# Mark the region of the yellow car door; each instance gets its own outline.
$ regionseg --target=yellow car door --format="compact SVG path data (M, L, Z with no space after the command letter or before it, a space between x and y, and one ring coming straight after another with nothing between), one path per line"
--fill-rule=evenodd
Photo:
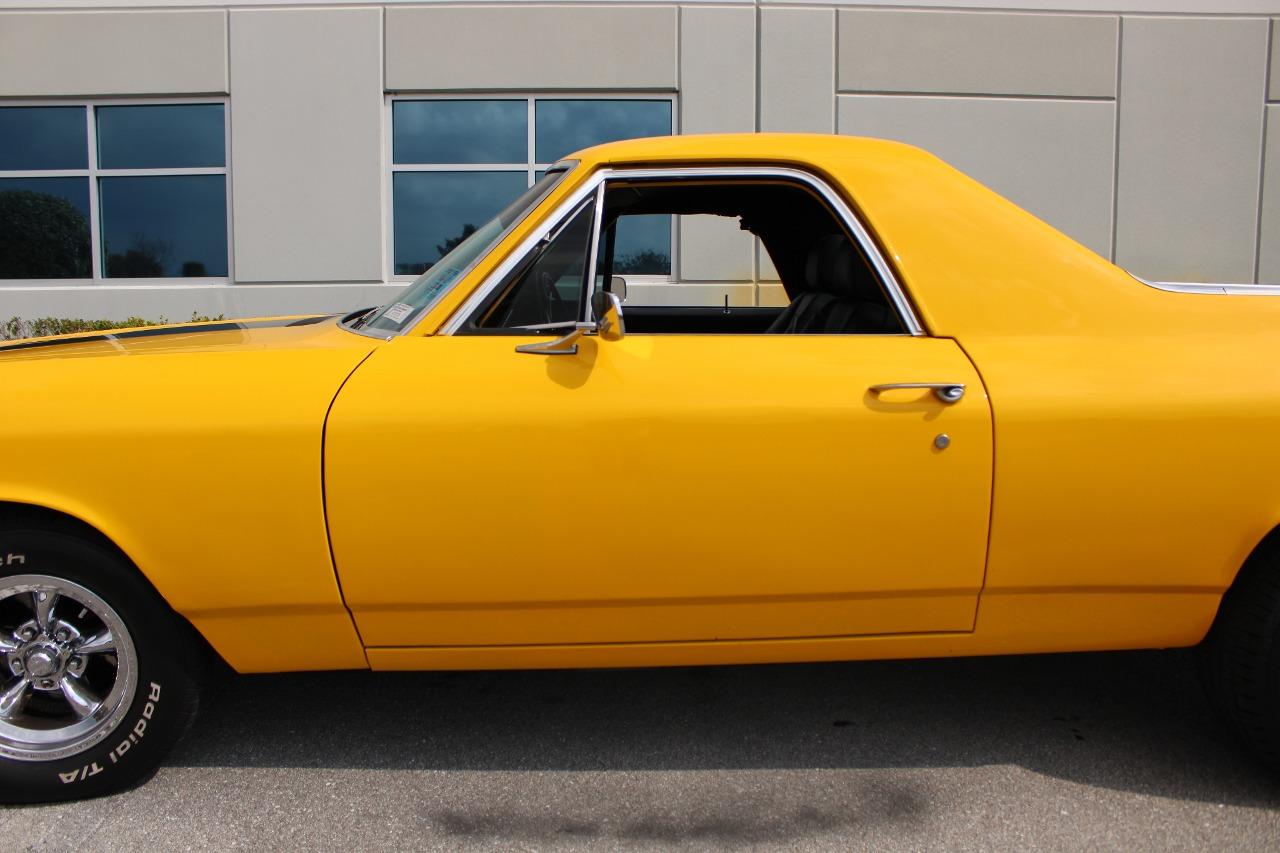
M554 644L807 637L971 630L983 576L992 465L992 440L987 402L974 369L953 341L916 336L630 336L615 342L584 337L575 356L516 354L508 337L404 337L390 342L357 371L334 406L327 431L326 488L334 554L345 598L367 646ZM948 405L926 388L871 393L873 384L941 379L968 386L961 401Z
M333 553L345 598L367 647L479 646L779 639L972 630L984 569L993 466L990 411L980 378L955 341L916 334L646 334L573 334L561 345L545 333L587 323L589 296L612 270L612 223L626 212L668 203L751 219L769 236L768 211L787 211L774 224L805 244L776 247L787 281L802 267L856 280L848 231L815 238L814 229L838 229L831 204L793 175L734 174L724 186L702 173L687 194L660 172L655 185L629 180L583 187L494 272L459 315L473 318L438 335L394 335L351 376L333 405L326 428L325 490ZM803 293L789 324L803 327ZM814 306L840 301L827 293Z

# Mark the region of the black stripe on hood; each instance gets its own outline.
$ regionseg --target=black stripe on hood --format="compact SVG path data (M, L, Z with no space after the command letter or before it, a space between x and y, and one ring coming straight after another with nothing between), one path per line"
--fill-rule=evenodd
M172 335L300 326L316 324L337 316L332 314L296 319L279 319L244 322L220 322L195 327L187 326L157 326L116 333L107 332L81 336L61 336L53 339L5 344L0 344L0 353L12 351L90 342L116 341Z

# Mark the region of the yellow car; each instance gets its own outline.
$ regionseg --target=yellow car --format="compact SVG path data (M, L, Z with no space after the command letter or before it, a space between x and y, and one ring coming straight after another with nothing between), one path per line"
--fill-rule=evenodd
M205 664L252 672L353 668L397 670L694 665L1203 646L1206 678L1227 719L1265 761L1280 762L1280 305L1280 288L1153 285L1135 278L923 151L887 141L803 135L734 135L633 140L585 150L560 163L386 305L341 316L226 322L23 341L0 346L0 796L9 803L99 795L145 779L190 721ZM655 306L624 300L614 237L630 216L720 216L754 235L781 282L779 306Z

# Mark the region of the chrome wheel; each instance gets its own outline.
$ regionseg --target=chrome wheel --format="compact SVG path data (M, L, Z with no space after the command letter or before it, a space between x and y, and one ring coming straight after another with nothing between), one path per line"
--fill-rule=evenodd
M87 749L105 738L121 722L135 695L137 680L137 657L130 634L116 612L99 596L76 583L49 576L32 574L0 578L0 756L29 761L46 761L64 758Z

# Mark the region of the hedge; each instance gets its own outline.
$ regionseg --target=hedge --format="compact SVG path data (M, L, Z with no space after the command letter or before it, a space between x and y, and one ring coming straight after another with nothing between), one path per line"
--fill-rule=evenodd
M0 327L0 340L10 340L93 331L105 331L117 329L144 326L167 325L172 322L162 315L156 321L137 317L131 317L121 321L47 317L25 320L15 315ZM225 319L223 315L211 317L194 313L188 322L200 322L219 321Z

